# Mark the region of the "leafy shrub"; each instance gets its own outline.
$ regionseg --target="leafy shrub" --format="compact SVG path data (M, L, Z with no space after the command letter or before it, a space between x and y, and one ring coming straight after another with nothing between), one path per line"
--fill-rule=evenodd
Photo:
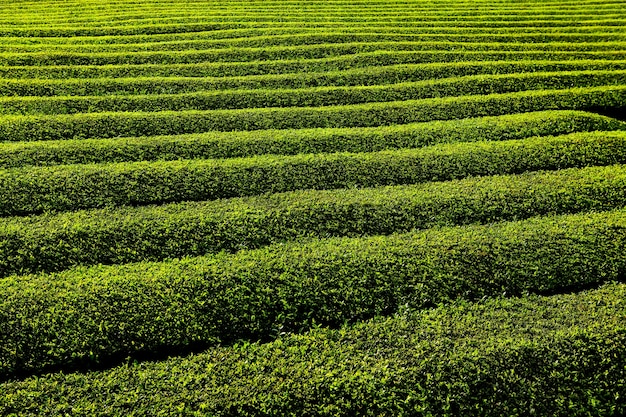
M483 226L444 228L384 237L336 239L277 245L258 250L156 263L143 263L104 267L81 268L50 275L11 277L0 280L0 326L4 329L0 343L0 375L5 378L20 374L60 368L67 370L87 367L132 355L168 354L187 349L244 340L269 339L284 331L302 331L316 324L332 326L396 312L399 306L422 308L458 299L479 300L484 297L500 295L517 296L529 291L547 293L579 289L611 280L623 279L626 268L626 210L611 212L541 218Z
M520 139L536 136L559 135L577 132L626 129L626 123L591 113L572 111L546 111L518 114L409 124L366 128L346 128L265 130L250 132L209 132L198 134L132 138L90 139L32 142L10 142L0 143L0 167L8 168L32 165L44 165L161 160L244 157L265 154L293 155L301 153L352 152L369 152L387 149L414 148L441 143L489 141Z
M259 197L131 208L119 208L66 213L44 216L6 219L0 226L0 276L39 271L58 271L75 265L112 264L201 255L212 252L257 248L273 243L305 237L356 236L393 233L438 226L520 219L538 215L612 209L626 206L626 166L611 166L525 174L518 176L492 176L423 185L325 191L301 191Z
M5 216L126 205L141 205L182 201L193 201L256 195L305 189L329 189L406 184L454 179L477 175L516 173L542 169L551 170L592 165L607 165L626 162L625 131L582 133L555 137L493 142L479 142L444 144L426 148L393 150L368 153L309 154L289 156L262 155L249 158L56 166L50 167L27 167L0 171L0 215Z

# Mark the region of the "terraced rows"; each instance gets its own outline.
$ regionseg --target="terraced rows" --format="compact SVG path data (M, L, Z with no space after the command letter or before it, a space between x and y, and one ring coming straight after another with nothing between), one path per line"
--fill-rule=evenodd
M316 415L492 415L617 416L626 414L626 252L626 10L620 0L445 1L208 1L202 0L0 1L0 415L117 415L297 416Z

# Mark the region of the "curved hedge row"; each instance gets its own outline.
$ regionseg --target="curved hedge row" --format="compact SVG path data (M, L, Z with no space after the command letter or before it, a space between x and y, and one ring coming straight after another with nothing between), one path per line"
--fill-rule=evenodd
M10 142L0 143L0 168L12 168L33 165L48 165L114 162L134 162L152 160L163 160L246 157L255 155L270 154L292 155L302 153L355 152L369 152L390 149L415 148L442 143L490 141L521 139L533 136L561 135L570 133L592 131L626 130L626 123L596 114L576 111L544 111L509 115L450 120L366 128L341 128L270 130L226 132L208 132L200 134L103 139L87 139L29 142Z
M347 105L377 102L385 102L471 95L499 94L532 90L557 90L575 85L579 88L613 85L626 85L626 70L602 71L564 72L500 75L485 75L391 84L364 86L302 88L291 89L283 88L279 89L225 90L176 94L124 95L56 97L0 97L0 114L70 114L94 112L124 112L137 111L148 112L276 107L314 107Z
M449 20L435 20L428 22L421 22L421 26L395 24L391 25L387 22L377 22L373 23L357 22L349 26L321 22L317 27L307 26L285 22L281 25L271 25L265 24L258 27L243 27L235 29L173 33L158 33L146 35L137 34L131 35L109 35L69 37L65 36L27 37L6 35L2 37L3 45L12 46L28 46L47 45L53 48L57 46L104 45L121 45L144 43L148 44L233 39L234 43L238 39L248 39L254 44L254 38L265 37L270 40L277 36L293 35L296 39L301 36L320 34L320 29L327 33L336 33L348 36L355 34L395 34L400 35L459 34L484 33L484 25L477 29L470 20L460 21L455 19L452 24ZM543 33L548 25L552 28L559 28L561 33L593 33L601 29L606 32L618 30L620 25L619 14L613 14L598 22L585 22L585 26L572 26L570 22L562 22L571 18L554 16L549 20L538 21L530 19L520 20L519 16L509 17L513 21L508 21L506 16L500 15L497 22L491 22L490 32L496 34L518 33L521 25L525 33L534 34ZM46 20L50 17L47 12Z
M266 60L310 59L382 51L399 51L410 52L415 62L452 62L468 60L534 59L623 59L624 51L613 50L605 51L492 51L457 51L423 50L419 42L411 43L390 42L388 43L356 43L298 46L255 48L232 48L200 50L108 53L20 53L16 54L0 53L0 65L5 66L87 65L110 65L121 64L128 65L192 63L205 62L232 62ZM621 34L593 35L578 34L571 36L555 36L537 35L536 40L542 43L549 42L575 42L626 41L626 35ZM532 35L515 37L476 37L479 42L494 42L512 40L519 42L529 41ZM449 40L452 35L446 35L420 37L425 41ZM465 41L461 35L454 39L460 42Z
M442 21L449 24L455 23L458 15L468 18L457 25L464 28L466 21L472 28L475 23L499 23L564 21L572 26L584 25L602 22L606 19L624 17L619 2L602 1L603 8L597 8L599 2L590 2L586 4L567 2L554 3L550 5L541 2L529 3L516 7L510 4L500 4L498 19L494 18L493 9L484 9L485 2L458 2L452 8L447 5L439 5L435 8L427 7L418 3L407 4L393 3L377 3L357 2L358 9L354 7L355 3L337 2L316 5L315 9L303 10L298 2L230 2L229 17L247 17L254 16L258 18L278 15L326 17L330 16L367 17L389 16L398 18L398 11L402 11L411 16L411 21ZM151 20L152 16L146 16L146 12L165 19L182 17L199 20L207 16L225 17L221 10L206 8L202 3L185 3L185 8L159 3L137 3L137 8L130 10L119 10L116 3L109 4L100 2L95 5L84 4L89 13L77 15L71 5L64 11L62 3L52 9L48 6L40 3L20 4L17 9L27 9L29 13L25 16L4 16L9 23L45 21L46 16L33 12L46 10L53 20L69 22L101 22L101 18L106 20L141 21ZM276 8L266 8L268 3L274 6L281 6L283 10ZM579 20L572 21L572 17L579 17ZM467 5L478 6L468 9ZM14 4L8 3L7 9ZM534 13L528 14L529 8ZM361 22L368 22L365 17ZM401 21L407 19L395 19Z
M305 189L328 189L405 184L461 178L474 175L493 175L543 169L551 170L592 165L607 165L626 162L626 131L583 133L556 137L494 142L476 142L436 145L430 148L406 149L368 153L309 154L289 156L261 155L252 158L55 166L49 167L30 167L0 170L0 216L17 215L124 205L142 205L189 200L193 201L255 195Z
M162 33L143 34L139 33L122 35L107 34L102 31L97 35L65 36L61 33L54 35L53 31L49 36L39 37L26 37L3 32L2 43L6 45L46 44L51 46L60 45L83 45L87 44L100 45L104 44L119 45L138 43L156 43L231 39L290 34L317 33L324 32L353 34L354 33L379 33L412 35L447 34L484 34L484 30L488 27L491 34L519 34L521 27L526 34L538 34L545 33L545 27L549 26L561 33L573 34L582 33L592 34L600 31L607 33L619 31L622 14L611 14L600 20L587 21L580 25L572 25L569 17L552 16L549 20L522 19L518 16L510 16L500 15L497 21L489 21L437 19L430 18L415 25L415 23L377 21L371 22L353 22L349 25L335 22L319 22L314 26L301 22L266 22L256 25L243 25L229 29L185 31L179 32L166 31ZM46 19L51 18L46 10ZM50 29L50 23L48 19L46 23Z
M229 4L234 15L256 15L264 11L270 16L278 10L289 15L301 15L311 13L316 16L323 16L337 14L344 14L351 11L350 16L368 15L371 11L392 10L421 11L420 16L438 17L454 21L457 13L466 16L474 16L489 20L493 20L492 3L481 1L460 1L454 4L444 4L434 7L418 3L409 4L378 2L373 3L360 1L355 4L359 7L354 8L355 2L339 1L317 5L314 9L303 11L299 3L291 1L274 1L270 2L252 1L248 2L234 1ZM583 3L570 1L562 1L550 4L536 1L520 5L500 3L498 9L507 21L513 16L529 19L539 16L560 19L580 15L596 18L605 14L612 14L622 10L619 2L605 1L592 1ZM117 3L85 2L85 8L90 12L84 17L105 15L147 17L141 12L149 10L158 16L161 11L169 16L173 13L187 15L186 11L192 12L192 16L217 14L217 10L205 7L200 3L185 3L185 7L181 8L179 3L152 3L138 2L137 9L127 10L120 10ZM18 9L25 9L29 12L26 16L26 21L44 17L32 12L47 10L54 16L63 16L71 21L82 16L77 16L73 6L61 4L52 9L44 3L29 3L25 5L19 4ZM265 7L269 4L273 6L282 6L282 10ZM15 5L9 2L7 9ZM599 3L605 7L599 8ZM533 13L529 14L530 9Z
M340 71L314 72L223 77L186 77L160 76L124 78L113 78L13 79L0 79L0 94L7 96L56 96L130 94L165 94L234 89L280 89L333 86L371 86L381 84L412 82L458 77L523 73L529 75L533 73L572 71L618 71L626 69L626 61L538 61L534 62L526 61L519 62L513 61L480 62L448 65L436 64L414 64L359 68ZM102 70L107 73L111 71L113 67L106 67ZM53 72L59 67L53 67Z
M273 243L305 237L352 236L383 234L440 226L522 219L537 215L570 213L626 207L626 166L610 166L525 174L517 176L471 178L457 181L419 185L352 190L320 191L305 191L250 198L108 210L95 210L34 217L5 219L0 225L0 276L22 273L59 271L77 265L114 264L188 256L261 247Z
M505 56L496 61L487 59L476 61L470 59L447 63L443 62L425 63L421 62L421 57L411 52L398 52L378 51L378 52L308 60L287 60L186 64L110 65L102 66L75 66L67 65L40 67L35 66L21 67L0 67L1 78L12 79L34 78L39 79L100 78L155 77L231 77L261 75L270 75L290 77L300 77L297 73L312 73L350 70L371 67L410 65L424 72L423 79L480 74L489 72L498 73L518 72L530 67L538 71L545 71L587 69L623 69L626 61L616 56L606 60L598 59L546 59L542 60L510 59Z
M2 26L5 37L48 37L87 36L156 35L225 30L231 25L243 28L287 27L300 25L309 26L319 25L320 27L333 26L347 27L369 25L384 25L405 26L430 29L437 31L443 28L454 31L477 31L482 28L509 29L517 29L524 27L518 19L514 22L494 19L493 15L465 14L468 19L459 24L452 21L446 12L427 16L420 10L402 16L392 13L387 9L387 14L376 11L361 12L347 11L343 13L309 13L303 14L298 9L293 13L282 11L278 16L269 14L266 9L250 15L208 15L195 12L192 16L156 18L156 16L128 21L111 22L107 20L99 22L92 26L79 27L72 21L56 23L44 20L42 25L30 20L17 25L14 18L9 25ZM600 29L611 30L617 24L621 23L620 14L610 13L605 20L588 21L578 25L562 24L558 26L574 30L581 28L596 32ZM525 19L535 30L549 26L553 21L550 15L548 20ZM183 22L192 28L171 32L176 28L184 29ZM211 20L212 25L207 23L207 19ZM75 30L71 35L70 28Z
M588 51L614 49L625 49L626 43L622 41L582 42L578 43L556 42L535 43L521 42L474 42L457 41L458 34L454 34L453 40L441 40L441 37L421 33L391 32L367 32L345 31L341 32L329 31L322 33L318 31L290 29L286 34L272 34L243 37L234 37L211 39L191 39L157 42L153 40L141 42L76 44L40 43L31 44L7 42L0 44L0 53L6 54L46 52L97 53L124 52L173 51L223 49L232 47L245 48L263 48L279 46L302 46L340 43L383 43L388 46L391 40L395 43L414 42L416 50L422 49L447 50L527 50ZM507 34L501 32L500 36ZM423 38L434 38L429 40Z
M170 112L140 112L96 113L69 115L19 116L6 116L0 119L0 141L30 141L64 139L75 139L92 137L145 136L204 132L212 130L224 131L329 127L368 127L426 121L498 115L546 110L581 110L597 107L621 107L626 101L626 86L605 86L599 87L530 91L511 93L374 103L341 106L274 108Z
M429 230L402 235L354 239L331 239L301 244L277 245L258 250L160 263L145 263L108 267L81 268L52 275L11 277L0 280L0 324L4 330L0 336L0 376L4 378L62 367L66 371L132 355L167 353L221 343L272 337L283 331L300 331L317 323L332 326L395 312L401 306L420 308L460 298L474 300L505 293L511 297L526 292L551 292L575 289L623 278L626 271L626 210L612 212L540 218L494 225Z
M110 21L104 15L100 21L92 22L76 19L57 21L41 19L31 19L17 23L12 18L10 24L0 21L0 28L7 30L16 29L20 31L24 29L38 30L47 29L51 32L67 29L80 23L84 23L82 29L110 29L114 32L110 36L116 36L120 30L138 28L153 28L159 26L166 28L184 23L196 24L200 31L204 31L199 23L206 23L208 19L213 23L224 23L239 24L254 28L258 23L261 27L292 26L299 24L312 25L316 23L323 25L336 25L341 24L346 27L380 24L393 25L409 25L414 28L443 29L458 31L483 29L480 33L485 34L485 28L494 29L517 29L524 28L524 22L534 29L554 28L549 24L556 24L556 27L576 30L580 28L593 29L597 32L605 28L610 29L623 22L623 15L619 13L609 13L604 19L586 20L577 25L557 19L552 15L544 15L549 19L541 19L537 15L520 20L518 14L513 14L514 21L509 14L508 19L499 20L492 15L466 13L461 14L466 18L459 23L450 18L449 12L424 14L424 10L409 11L403 8L401 16L388 9L352 10L317 11L304 14L301 10L281 11L276 15L264 10L258 10L252 13L233 13L232 8L228 16L218 12L192 11L182 14L164 16L160 13L152 11L152 16L136 16L142 18ZM127 34L131 36L142 33L136 32ZM8 38L16 35L12 33L7 33ZM61 36L60 34L39 37ZM160 34L168 34L167 30ZM585 12L579 15L586 16Z
M71 25L89 28L105 26L116 29L120 29L135 26L162 25L167 26L184 22L193 23L206 22L209 18L212 22L229 23L257 23L275 26L280 22L286 26L292 26L297 23L343 24L347 27L369 24L394 24L403 25L410 24L415 28L464 30L471 29L516 29L529 27L536 30L556 27L569 29L592 28L598 29L611 28L623 22L623 13L619 13L620 9L605 9L603 15L599 17L597 9L579 10L572 14L583 21L572 22L572 16L559 16L553 13L543 13L536 10L530 16L527 10L498 10L502 13L496 19L493 14L482 12L470 12L461 8L455 9L456 19L450 17L450 10L440 10L436 13L419 8L409 9L410 5L405 5L400 10L392 5L356 10L348 8L304 11L295 9L284 10L291 5L283 4L274 6L283 9L275 14L271 9L242 11L230 8L228 16L214 10L208 12L202 8L195 10L187 8L185 12L154 10L139 12L134 16L124 13L124 19L118 20L119 14L101 14L97 11L64 19L55 19L58 15L46 8L47 15L30 16L28 20L20 20L18 24L15 18L0 21L3 28L13 29L17 26L40 29L47 23L46 29L66 29ZM457 20L461 15L465 19Z
M490 300L472 305L462 303L417 313L409 311L391 318L373 320L340 330L317 329L302 335L286 335L268 344L243 344L230 348L216 348L184 358L171 358L160 362L124 365L107 371L84 374L57 373L3 385L0 412L6 415L36 416L44 414L145 416L157 410L165 414L226 416L297 415L336 416L374 415L411 415L415 413L434 416L485 415L523 416L531 409L538 415L573 417L592 415L618 415L626 413L623 391L626 387L626 322L626 285L611 284L598 289L577 294Z
M347 19L331 21L322 19L318 21L298 20L275 22L273 17L268 16L265 21L215 21L208 23L203 20L199 23L187 21L183 24L177 23L156 25L144 24L124 26L112 26L78 27L74 25L58 26L54 27L42 26L4 27L0 33L0 37L20 37L25 38L58 37L109 36L122 36L151 35L223 31L241 29L287 27L316 28L320 30L331 28L344 28L352 24L360 26L373 26L394 23L396 28L403 27L415 28L419 20L396 21L385 19L371 19L365 22L357 16ZM545 34L545 28L541 29L539 40L531 35L517 34L517 40L521 39L545 41L550 35ZM495 24L483 24L476 27L469 26L465 31L484 34L485 27L491 29ZM441 30L440 22L436 22L435 32L454 33L466 29L456 27L457 23L451 24L449 31ZM482 39L500 39L497 32L493 35L483 35ZM612 29L618 33L620 28L601 26L606 31ZM619 32L618 34L605 40L615 39L624 40ZM591 35L598 30L598 26L593 26L590 31ZM564 39L557 36L555 40ZM518 26L513 29L520 30ZM615 22L620 23L621 19Z
M229 30L243 28L249 28L250 24L240 23L230 23L214 22L216 23L193 24L189 23L183 24L159 25L143 25L117 28L113 27L78 27L74 26L58 27L52 29L48 29L44 27L16 27L0 31L0 36L29 38L52 37L70 37L93 36L111 36L144 35L171 33Z

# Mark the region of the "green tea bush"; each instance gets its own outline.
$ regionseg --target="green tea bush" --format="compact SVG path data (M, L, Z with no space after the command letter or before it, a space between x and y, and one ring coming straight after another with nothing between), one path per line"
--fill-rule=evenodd
M525 91L521 92L374 103L338 106L275 108L168 112L130 112L43 116L6 116L0 119L0 141L27 141L129 136L141 136L205 132L213 130L222 131L306 128L341 127L369 127L417 122L498 115L546 110L578 110L597 107L622 107L626 93L626 86L605 86L556 90Z
M102 139L87 139L29 142L0 142L0 168L14 168L31 165L49 165L114 162L134 162L150 160L163 160L246 157L255 155L270 154L294 155L302 153L355 152L370 152L390 149L415 148L442 143L489 141L520 139L536 136L559 135L578 132L595 131L626 130L626 123L592 113L573 111L546 111L510 115L494 116L365 128L332 128L271 130L224 132L208 132L199 134Z
M579 88L626 84L626 70L618 71L593 71L521 74L489 76L483 75L458 78L369 86L327 87L280 89L225 90L176 94L122 95L58 97L18 97L0 98L0 114L70 114L96 112L169 111L231 109L270 107L332 106L458 96L515 92L530 90L562 89L576 84Z
M458 51L424 50L419 42L411 43L392 42L382 44L374 43L351 43L316 45L281 46L257 48L233 48L198 50L170 51L88 53L59 52L37 53L0 53L0 65L5 66L89 65L113 65L174 64L208 62L241 62L246 61L318 59L328 57L383 51L410 51L416 62L451 62L473 60L527 59L531 60L562 59L623 59L623 55L617 54L613 51L539 51L535 50L519 51ZM425 36L419 37L424 41L448 40L453 38L458 42L468 41L491 42L512 41L516 42L533 41L544 43L551 42L567 42L578 41L589 42L626 41L626 36L622 33L596 35L590 34L577 34L573 36L546 35L488 36L452 36L448 35L431 37Z
M626 41L624 5L615 0L499 2L246 0L20 1L0 0L0 415L5 416L525 416L626 416L626 286Z
M516 299L494 299L475 304L460 303L420 312L408 311L390 318L373 320L339 330L316 329L303 335L285 335L270 343L215 348L196 355L138 364L131 363L109 370L84 374L57 373L5 384L0 402L0 412L6 415L34 416L64 413L74 415L144 415L156 412L179 415L244 416L274 415L289 416L420 415L443 416L474 415L544 415L557 416L618 415L626 412L626 405L622 394L626 384L626 321L626 287L622 284L610 284L596 290L549 297L530 296Z
M160 94L231 89L247 89L262 88L275 89L332 86L352 86L412 82L477 75L526 73L526 74L563 71L614 71L626 69L626 62L621 60L577 60L573 61L498 61L422 64L403 64L360 68L354 61L356 68L315 72L311 71L279 74L273 72L257 75L242 75L249 70L262 73L265 63L258 62L254 65L240 63L241 75L224 75L223 71L236 70L235 65L225 68L222 64L151 66L109 66L99 67L89 66L67 67L41 67L0 67L0 74L17 77L41 77L37 78L26 78L0 79L0 94L7 96L57 96L124 94ZM68 75L79 77L93 76L98 78L67 78ZM285 62L274 61L274 65L285 65ZM129 73L137 75L129 78ZM65 78L52 78L56 75ZM207 75L201 78L198 74Z
M626 211L541 218L483 226L443 228L385 237L334 239L277 245L258 250L156 263L143 263L104 267L81 268L56 274L5 278L1 280L0 326L5 329L0 340L0 374L4 378L61 367L65 370L88 367L112 358L174 352L185 349L244 340L268 339L283 332L304 330L316 324L334 326L396 312L400 306L422 308L457 299L479 300L484 297L500 295L516 296L529 292L551 293L579 289L609 281L623 279L626 268Z
M542 169L551 170L592 165L608 165L626 162L625 131L586 133L508 141L443 144L425 148L395 150L365 153L308 154L289 156L264 155L246 158L172 161L30 167L0 170L0 216L33 214L45 212L128 205L141 205L183 201L194 201L256 195L306 189L329 189L407 184L455 179L471 176L516 173Z
M54 66L0 67L0 75L8 81L0 80L0 84L4 90L4 85L29 80L23 90L30 93L24 95L38 95L34 89L40 82L58 80L65 84L75 82L98 84L97 79L131 79L138 83L137 78L156 77L185 77L190 78L203 77L228 78L219 80L225 88L231 88L251 85L239 80L231 80L230 78L249 77L279 78L287 80L285 86L290 87L302 86L302 79L323 78L328 74L333 84L338 84L337 78L341 79L342 75L332 74L339 71L344 72L355 70L379 72L376 67L384 69L389 67L410 66L409 72L423 75L418 78L409 75L401 76L398 81L416 81L449 77L492 73L503 74L528 71L587 70L611 70L624 69L626 65L624 60L614 59L535 60L523 59L507 59L475 61L469 60L454 62L419 63L420 59L409 52L380 51L372 53L308 60L257 61L249 62L219 63L128 65L84 66L72 66L68 65ZM394 80L396 76L392 68L392 73L377 76L383 80ZM262 80L252 85L268 85ZM347 79L355 79L347 75ZM314 86L319 84L309 82Z
M94 53L199 50L234 48L256 48L348 44L368 44L377 43L381 49L397 49L410 47L411 50L468 50L472 51L501 50L511 51L520 50L589 51L599 51L624 47L624 41L614 41L590 42L586 39L578 43L555 42L543 43L514 42L520 35L500 28L494 34L498 33L500 42L494 42L489 39L485 42L481 42L475 37L484 38L484 33L475 33L478 29L463 32L466 36L459 39L459 33L449 34L453 40L443 40L435 35L447 32L430 28L413 33L409 30L400 32L395 27L395 32L388 27L386 32L358 32L359 27L352 27L343 32L336 30L329 30L322 33L310 28L303 29L285 28L278 33L266 34L271 31L257 30L245 38L238 32L236 37L218 37L211 39L208 31L206 38L188 37L184 38L144 37L137 36L123 43L120 38L109 37L109 42L93 39L89 42L61 43L56 39L48 40L35 44L24 43L24 38L5 39L0 48L1 53L11 53L55 52ZM472 41L467 43L467 34L473 34ZM559 35L575 36L572 32L566 32ZM529 31L527 36L533 32Z
M356 236L383 234L442 226L522 219L537 215L605 210L626 206L626 166L612 166L533 173L516 176L492 176L424 185L326 191L301 191L259 197L131 208L83 211L44 216L6 219L0 224L0 276L41 271L57 271L77 265L112 264L202 255L213 252L258 248L266 245L305 237Z

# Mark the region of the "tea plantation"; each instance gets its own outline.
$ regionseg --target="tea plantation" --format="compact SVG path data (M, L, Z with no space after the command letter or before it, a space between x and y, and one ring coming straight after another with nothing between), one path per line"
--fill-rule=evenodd
M38 0L0 0L0 416L626 416L626 5L623 0Z

